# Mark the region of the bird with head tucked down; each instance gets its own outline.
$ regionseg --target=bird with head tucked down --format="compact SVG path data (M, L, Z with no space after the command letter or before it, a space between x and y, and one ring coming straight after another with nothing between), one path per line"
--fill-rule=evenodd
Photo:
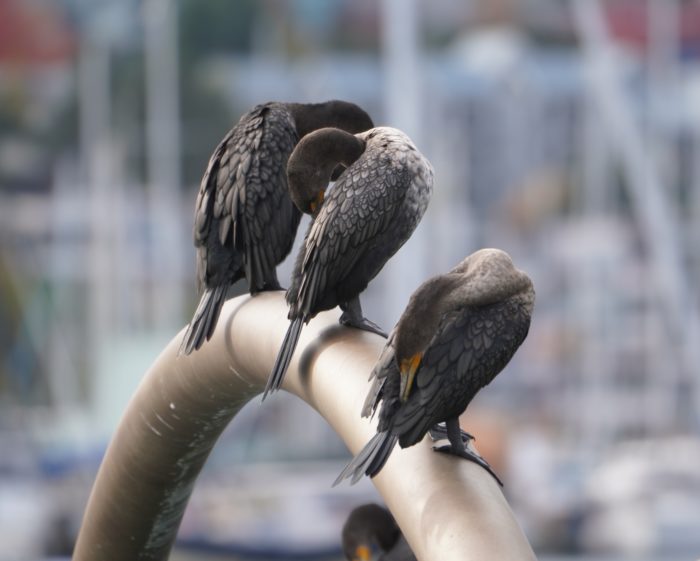
M417 444L428 433L435 437L446 434L450 444L436 449L476 462L490 472L500 482L484 459L466 445L471 437L460 430L459 418L480 389L489 384L506 365L527 336L535 299L535 292L530 278L515 267L509 255L499 249L482 249L470 255L448 273L431 278L415 291L391 335L372 373L374 381L362 414L371 415L381 403L377 433L338 476L335 485L347 477L355 482L365 474L373 477L382 469L397 441L402 448ZM437 424L445 422L445 429Z
M300 213L290 199L286 174L287 161L298 141L311 131L330 126L352 133L361 132L373 127L373 122L365 111L353 103L333 100L323 103L309 104L270 102L258 105L242 116L216 148L204 173L196 200L194 222L194 244L196 248L197 283L201 297L198 306L183 338L179 353L188 354L202 346L212 336L230 285L245 277L251 294L280 288L275 268L290 253L300 219Z
M301 140L290 157L287 170L291 198L299 209L313 217L295 264L290 287L286 295L291 321L267 384L264 396L280 387L298 341L303 325L320 312L339 306L343 311L340 320L341 324L386 335L375 325L363 317L359 296L388 260L409 238L426 210L433 186L433 168L404 132L389 127L378 127L355 135L333 128L319 129ZM330 178L344 168L332 189L326 191Z

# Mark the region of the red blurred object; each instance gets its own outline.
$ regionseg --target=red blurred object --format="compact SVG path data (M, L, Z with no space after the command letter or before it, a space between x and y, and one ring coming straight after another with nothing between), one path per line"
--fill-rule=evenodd
M73 56L76 46L75 38L67 23L63 20L59 11L48 3L24 0L0 0L0 63L39 64L49 64L63 61Z
M611 32L615 37L643 50L647 48L649 40L648 9L649 1L631 0L612 0L605 3L608 24ZM681 43L695 43L700 42L700 1L682 2L679 7L679 15L680 23L679 30Z

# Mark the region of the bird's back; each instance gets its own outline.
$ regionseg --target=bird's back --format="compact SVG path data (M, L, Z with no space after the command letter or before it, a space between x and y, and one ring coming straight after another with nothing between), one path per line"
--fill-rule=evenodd
M398 373L388 377L384 391L385 398L380 415L380 430L384 426L400 437L401 446L409 446L421 440L431 426L458 416L464 411L479 390L490 383L507 364L527 335L530 323L530 309L524 295L517 295L500 302L483 306L462 308L444 315L437 332L423 356L410 396L406 403L401 404L398 399Z
M298 313L308 317L356 297L378 273L386 262L408 239L425 212L432 190L433 173L430 164L415 148L405 135L398 136L384 133L373 136L371 131L367 135L367 150L340 177L333 188L328 192L320 212L308 230L305 241L305 252L297 260L288 299ZM380 132L386 128L372 129Z
M198 276L200 285L209 286L231 282L245 274L252 292L262 289L278 263L290 252L300 215L289 199L286 180L286 162L298 139L293 119L283 103L267 103L255 107L243 116L217 147L211 158L200 187L195 212L195 245L198 250Z

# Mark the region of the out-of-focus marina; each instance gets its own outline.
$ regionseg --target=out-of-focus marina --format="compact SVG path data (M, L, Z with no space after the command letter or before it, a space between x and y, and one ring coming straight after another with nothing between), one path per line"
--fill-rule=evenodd
M448 269L479 247L502 247L532 278L538 294L530 335L510 365L474 403L463 422L506 483L504 492L541 560L666 561L700 558L700 305L700 2L675 0L323 1L220 2L3 0L0 23L0 453L0 561L69 555L96 471L111 434L145 370L188 320L195 305L192 213L197 186L212 149L242 112L261 101L348 99L366 108L376 122L404 128L433 163L437 178L431 206L417 232L362 295L366 314L386 329L394 325L412 291L429 276ZM342 443L316 414L288 395L249 404L228 428L197 483L172 559L339 559L341 522L354 505L379 498L370 483L331 490L330 485L349 455ZM283 286L289 277L293 256L279 270Z

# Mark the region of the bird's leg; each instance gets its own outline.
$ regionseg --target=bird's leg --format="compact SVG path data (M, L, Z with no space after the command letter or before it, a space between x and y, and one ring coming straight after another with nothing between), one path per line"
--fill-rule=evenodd
M340 304L340 307L343 312L339 320L339 322L343 325L375 333L387 339L388 335L381 328L369 320L363 317L359 297L356 297L351 300Z
M277 275L276 270L273 270L265 279L263 286L262 291L270 291L283 290L279 282Z
M447 429L445 423L436 423L433 427L429 429L429 433L430 438L434 441L441 440L448 438L448 434ZM461 435L461 439L464 445L468 445L470 440L477 440L474 436L469 433L460 429Z
M446 433L451 444L439 447L432 448L438 452L453 454L478 464L491 474L500 486L504 486L502 482L492 469L490 465L477 453L469 448L464 442L462 438L462 434L457 417L446 421Z

